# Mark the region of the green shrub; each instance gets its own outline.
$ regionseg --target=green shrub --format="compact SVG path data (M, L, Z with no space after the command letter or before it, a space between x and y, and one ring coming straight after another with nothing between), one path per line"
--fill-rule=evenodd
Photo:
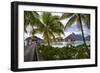
M74 59L83 59L90 58L90 49L88 48L89 46L80 45L78 46L72 46L70 47L66 46L61 48L49 46L42 45L38 47L41 52L40 52L44 59L47 60L63 60L67 59L65 60Z

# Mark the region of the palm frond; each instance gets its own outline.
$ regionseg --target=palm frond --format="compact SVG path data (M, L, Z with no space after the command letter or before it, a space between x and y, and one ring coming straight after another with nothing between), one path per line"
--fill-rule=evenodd
M72 13L64 13L60 18L60 20L68 18L72 16L74 14Z
M65 26L65 29L70 27L76 20L77 16L75 15L70 18Z
M52 17L54 18L52 19L59 20L60 18L60 16L56 15Z
M79 15L77 15L77 20L76 18L77 24L77 28L78 26L79 30L81 29L80 22L81 18L80 20Z
M51 16L51 13L47 12L43 12L42 17L43 22L46 24L48 24Z
M82 16L81 14L82 20L89 29L90 29L90 14L83 14Z

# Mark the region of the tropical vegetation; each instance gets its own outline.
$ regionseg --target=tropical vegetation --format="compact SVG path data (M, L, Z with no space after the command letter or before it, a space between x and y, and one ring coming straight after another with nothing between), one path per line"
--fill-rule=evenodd
M49 46L42 45L38 47L41 54L45 60L63 60L67 59L65 60L76 59L85 59L90 58L90 49L89 46L90 48L89 44L88 47L87 45L88 49L84 47L86 46L84 45L72 46L70 47L66 46L62 47L63 48Z
M43 12L41 16L39 16L39 14L37 12L27 11L23 14L25 14L24 17L25 15L24 20L25 18L25 24L24 22L25 28L25 32L26 30L26 28L29 24L32 25L33 29L32 33L33 37L35 33L39 33L43 34L44 40L44 41L48 43L49 46L50 44L50 40L54 39L55 41L56 39L55 35L56 36L59 36L60 39L62 34L63 35L64 34L63 30L64 28L63 24L59 21L59 16L54 15L56 16L51 16L53 15L49 12ZM38 28L36 28L34 30L34 26Z
M86 42L84 35L83 29L83 24L85 24L88 28L89 30L90 28L90 15L86 14L69 13L63 13L62 16L54 15L53 16L51 12L43 12L39 13L34 11L25 11L24 14L24 29L25 33L28 33L26 29L27 27L27 26L31 25L32 29L32 31L30 33L32 36L33 39L37 33L41 34L43 37L43 43L39 45L37 46L39 47L34 47L39 49L35 49L39 51L37 53L35 50L35 53L41 54L43 56L44 60L61 60L68 59L66 60L73 59L85 59L90 58L90 45L87 45ZM59 41L59 39L62 39L62 35L64 35L64 30L65 30L72 26L76 21L77 25L81 31L82 37L84 44L79 45L75 46L67 46L67 45L63 47L59 48L61 47L54 47L49 43L52 43L54 41ZM65 19L67 20L65 21L68 21L65 26L60 22L61 20ZM48 45L45 45L46 44Z

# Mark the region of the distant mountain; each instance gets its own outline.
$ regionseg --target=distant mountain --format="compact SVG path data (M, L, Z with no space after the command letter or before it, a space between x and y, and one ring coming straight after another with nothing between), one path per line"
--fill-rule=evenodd
M66 38L71 37L75 38L75 40L82 41L82 35L73 33L71 34L64 39L68 39ZM90 40L90 36L88 36L84 38L87 40Z
M82 40L82 36L78 34L73 33L71 34L65 38L65 40L70 37L76 38L74 39L76 40Z

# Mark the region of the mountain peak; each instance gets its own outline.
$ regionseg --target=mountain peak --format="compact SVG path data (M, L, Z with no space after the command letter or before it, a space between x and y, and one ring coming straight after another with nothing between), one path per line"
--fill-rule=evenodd
M74 35L76 34L72 32L71 36L72 35Z
M82 39L81 35L77 34L76 34L72 32L70 35L65 38L66 40L68 37L72 37L76 39L77 40L82 40Z

